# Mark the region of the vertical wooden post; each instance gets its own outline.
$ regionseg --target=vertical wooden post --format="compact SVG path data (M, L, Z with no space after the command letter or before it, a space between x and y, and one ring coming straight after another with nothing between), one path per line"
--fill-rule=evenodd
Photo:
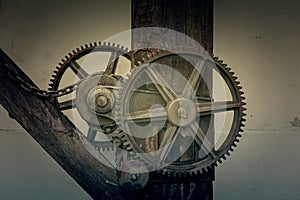
M192 38L199 43L211 54L213 50L213 0L136 0L132 0L132 22L132 28L151 27L161 27L175 30L184 34ZM213 199L213 189L212 182L214 179L214 170L197 177L197 181L193 180L189 181L176 181L167 177L163 177L161 183L160 181L150 182L145 189L134 193L128 192L126 195L132 199L189 199L206 200ZM207 83L212 81L211 72L207 72L206 75ZM209 95L208 87L203 87L203 93ZM135 36L132 35L133 46L135 46ZM207 86L211 87L212 83ZM155 175L150 176L155 178Z

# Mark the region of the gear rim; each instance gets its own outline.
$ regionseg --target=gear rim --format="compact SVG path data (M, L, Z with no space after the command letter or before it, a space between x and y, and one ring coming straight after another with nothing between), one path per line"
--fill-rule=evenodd
M130 54L128 53L128 49L118 44L107 42L95 42L80 46L80 47L75 49L66 56L61 61L54 71L51 77L48 90L51 91L55 91L59 89L61 82L66 71L71 68L71 63L80 59L86 56L89 56L90 53L99 52L110 52L113 54L115 54L114 59L109 59L109 60L105 69L105 72L102 73L108 74L112 76L112 78L120 78L114 75L115 69L109 72L107 69L113 67L117 67L114 65L120 56L124 56L126 59L131 60ZM112 142L113 141L112 137L115 135L111 134L110 141L101 141L95 142L96 148L104 151L109 150L113 150L115 147ZM58 105L61 111L70 109L73 106L60 107L60 103L57 97L53 97L53 102ZM106 131L106 128L103 128L103 132L108 133L107 136L114 131ZM79 77L81 84L87 77ZM95 127L93 127L88 124L93 130ZM77 77L77 73L72 70ZM81 137L86 137L82 134L81 132ZM113 124L110 125L113 126Z
M229 88L233 98L239 102L238 111L234 111L235 113L230 131L226 139L221 146L216 152L218 154L216 158L213 158L211 162L205 162L201 161L193 164L192 165L188 164L187 166L178 168L166 167L160 170L164 174L176 176L188 175L193 175L202 174L213 168L226 159L226 158L230 153L236 145L239 140L238 139L243 131L246 113L245 102L244 103L245 98L243 95L244 93L241 86L236 77L229 67L216 57L213 57L213 61L216 67L222 74L222 78L227 77L226 81L225 79L226 84ZM141 65L151 63L163 57L172 55L177 54L195 54L195 50L191 50L187 48L180 50L176 49L176 54L169 51L158 51L158 53L153 53L147 54L147 58L143 59L137 63L138 67L141 67ZM132 151L138 149L138 147L134 145L130 138L124 132L121 138L125 146L128 151ZM130 74L128 73L120 85L126 85L132 74L137 69L132 69ZM120 104L116 112L117 120L119 123L122 117L120 114L119 109L121 109ZM238 127L233 127L234 122ZM118 102L122 98L118 98L117 101ZM119 95L121 96L124 94L120 93ZM227 145L223 146L225 142ZM232 94L233 91L236 94ZM229 141L228 138L232 138ZM202 166L200 167L200 163Z

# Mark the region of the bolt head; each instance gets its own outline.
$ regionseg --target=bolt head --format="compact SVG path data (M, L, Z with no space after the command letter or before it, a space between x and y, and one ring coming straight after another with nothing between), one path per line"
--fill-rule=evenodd
M186 109L181 107L177 110L177 115L181 118L187 119L188 118L188 114Z
M103 107L107 105L108 101L107 97L103 96L104 95L99 95L96 100L96 104L101 107Z

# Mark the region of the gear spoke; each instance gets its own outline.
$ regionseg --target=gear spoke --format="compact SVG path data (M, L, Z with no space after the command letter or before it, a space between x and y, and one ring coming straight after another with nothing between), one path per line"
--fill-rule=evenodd
M75 100L73 99L69 100L67 100L59 103L58 105L61 111L62 110L68 110L74 108L75 108L76 104L75 105Z
M160 161L158 162L162 163L165 160L169 153L172 147L174 142L175 142L177 134L176 134L179 128L177 126L173 125L170 123L167 128L164 134L162 141L160 143L160 149L162 149L162 151L160 155Z
M72 70L78 77L78 78L83 79L87 77L88 76L90 75L75 61L71 61L70 64L70 66Z
M161 118L166 118L167 116L167 114L165 108L157 108L153 109L145 110L133 112L127 115L126 115L124 120L128 122L130 121L137 122L142 122L147 121L145 122L154 121L159 121L163 119Z
M91 142L92 141L94 141L97 134L97 130L93 129L90 127L89 128L87 136L87 140Z
M210 115L215 113L228 111L232 110L237 109L240 107L240 102L228 101L220 101L222 102L218 102L200 103L196 103L198 113L202 116L206 115Z
M205 69L206 60L203 58L200 60L198 60L195 66L195 67L192 72L189 79L184 88L182 94L183 97L189 98L193 98L194 95L195 97L195 92L196 92L199 85L200 85L201 75Z
M214 149L214 147L206 136L202 129L201 128L198 124L199 123L195 122L191 124L190 124L189 128L192 130L195 135L194 141L195 139L195 141L201 148L206 154L210 154L213 158L217 157L217 155Z
M145 71L146 71L149 77L154 84L157 89L165 101L165 102L169 103L167 102L174 100L176 96L174 90L173 92L171 88L169 85L156 69L152 67L147 67Z
M105 74L110 75L110 74L114 74L115 73L118 62L118 57L121 55L116 51L112 51L111 54L110 59L109 57L108 65L105 71Z

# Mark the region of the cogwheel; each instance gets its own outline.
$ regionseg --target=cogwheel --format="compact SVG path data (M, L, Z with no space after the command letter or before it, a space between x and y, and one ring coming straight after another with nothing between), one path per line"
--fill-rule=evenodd
M213 168L226 159L237 143L244 126L246 113L244 93L237 78L228 66L216 57L211 58L207 52L187 48L179 50L175 53L168 51L155 51L156 53L150 53L143 59L128 73L119 82L121 88L116 100L115 113L116 122L123 131L121 138L126 149L135 153L143 160L148 163L153 171L160 171L164 174L171 176L199 175ZM212 77L212 73L216 74L223 86L223 92L226 99L217 100L213 94L214 90L210 79L206 79L208 72ZM214 127L222 125L218 130ZM173 63L169 67L170 59ZM219 131L218 136L214 131Z
M114 103L114 92L115 84L121 75L115 74L120 64L119 65L120 58L124 58L127 60L131 61L131 58L127 48L113 43L100 42L98 43L94 42L80 47L68 54L56 68L53 73L51 80L50 78L49 90L54 92L62 88L67 87L63 84L71 85L79 79L80 85L78 86L76 96L74 93L57 97L53 99L54 103L58 105L58 108L66 114L72 121L74 114L73 112L79 112L79 114L86 123L86 127L81 130L77 127L84 137L99 150L102 151L110 150L114 147L111 141L106 141L106 136L110 139L115 135L109 134L116 128L114 120L110 116L110 110ZM89 95L94 98L98 95L99 96L99 104L107 104L104 106L100 106L93 110L88 108L89 103L95 105L95 100L85 102L86 98ZM103 71L100 70L99 64L95 61L95 57L101 59L105 57L108 61L104 67ZM84 61L91 59L95 64L96 72L89 68L91 64L84 65ZM80 100L83 102L78 108L78 98L84 98ZM95 90L97 93L86 92L86 89ZM98 85L96 89L89 85L94 84L95 83ZM70 82L70 75L74 77ZM101 139L96 141L96 137L100 137ZM93 121L89 121L89 118L93 118ZM95 116L97 117L91 117L88 115ZM79 111L83 109L83 113ZM77 126L76 123L72 122Z
M61 80L66 70L69 68L78 76L81 76L78 78L83 78L89 75L85 73L88 73L80 70L84 70L80 68L77 68L81 66L76 65L76 61L87 55L91 53L102 52L110 52L111 54L106 71L107 74L114 74L116 69L112 67L116 67L117 61L118 61L118 57L122 55L123 56L129 60L131 59L130 55L128 53L128 48L126 48L118 44L107 42L109 43L103 42L104 43L98 42L93 42L95 43L86 44L75 50L74 50L66 56L65 57L59 64L54 71L51 80L50 78L49 90L51 91L55 91L59 89Z

